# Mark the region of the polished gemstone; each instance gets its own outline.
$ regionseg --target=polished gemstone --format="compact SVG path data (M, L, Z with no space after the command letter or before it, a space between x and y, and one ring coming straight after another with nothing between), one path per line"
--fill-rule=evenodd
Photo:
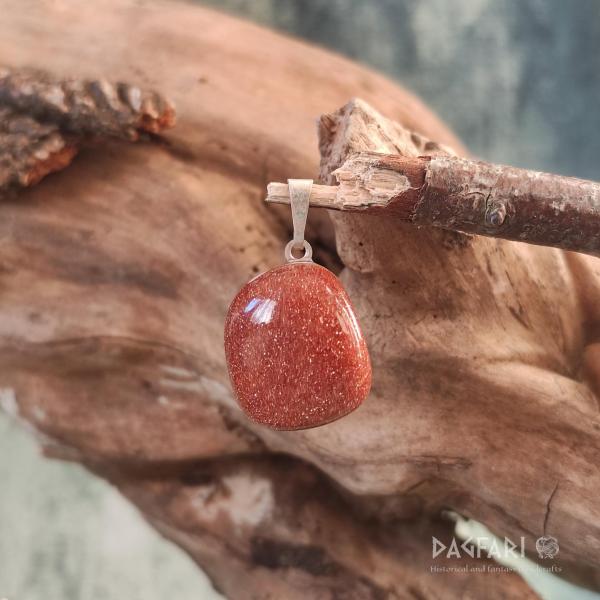
M230 306L225 327L225 349L229 372L239 404L251 419L276 429L302 429L326 424L345 415L358 407L368 394L371 382L371 366L366 344L347 294L335 274L311 262L287 264L259 275L242 288Z

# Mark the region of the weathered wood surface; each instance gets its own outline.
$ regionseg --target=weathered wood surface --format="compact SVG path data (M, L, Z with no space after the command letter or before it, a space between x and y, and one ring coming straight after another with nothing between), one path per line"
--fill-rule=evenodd
M595 499L600 480L597 464L599 453L599 366L596 355L600 266L595 258L548 248L404 224L386 217L332 210L340 257L347 268L342 276L366 325L376 376L372 392L379 400L378 411L362 413L362 428L377 430L388 452L380 467L392 465L386 479L385 490L412 488L410 492L452 504L462 512L477 517L497 531L526 536L530 542L546 532L564 541L563 556L597 567L599 555L590 556L589 546L600 549L600 531L596 525L599 507ZM321 181L332 186L335 171L354 152L375 151L414 156L425 153L423 142L414 140L363 102L355 102L320 120ZM374 485L370 468L364 480L348 472L348 486Z
M0 360L2 386L14 391L20 416L36 429L48 453L80 461L117 484L157 528L189 552L229 597L466 597L532 597L524 583L514 575L430 575L431 534L447 535L447 528L429 519L444 504L483 521L499 534L527 535L529 546L545 531L558 537L565 557L597 566L599 554L598 403L593 391L598 380L595 338L600 272L593 259L505 242L479 240L406 226L400 235L384 218L339 214L335 218L337 250L348 268L341 272L368 336L376 381L372 395L357 413L321 429L274 434L246 421L231 397L222 348L222 324L229 300L250 275L280 263L290 227L287 214L262 205L267 181L314 176L318 167L313 121L357 95L406 127L463 152L455 137L419 101L385 80L341 58L187 3L109 1L102 8L73 2L11 6L0 23L0 56L7 67L34 66L65 76L119 79L158 90L176 102L179 126L164 139L133 147L121 144L82 153L70 168L0 206L1 271ZM368 109L351 112L321 120L324 179L353 150L408 151L417 138ZM339 265L327 216L315 213L308 236L324 262Z

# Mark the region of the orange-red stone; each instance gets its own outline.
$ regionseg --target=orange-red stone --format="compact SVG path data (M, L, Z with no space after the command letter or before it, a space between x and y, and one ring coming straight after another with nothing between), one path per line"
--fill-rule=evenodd
M368 394L371 383L371 366L365 341L346 292L333 273L313 263L290 263L259 275L242 288L230 306L225 325L225 349L229 373L240 405L251 419L277 429L302 429L326 424L347 414L359 406Z

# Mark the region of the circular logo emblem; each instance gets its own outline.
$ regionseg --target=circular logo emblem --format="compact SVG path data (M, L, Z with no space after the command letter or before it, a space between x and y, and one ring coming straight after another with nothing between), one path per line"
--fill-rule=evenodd
M558 541L555 537L551 536L541 536L536 542L536 549L540 558L545 559L549 558L550 559L554 558L559 552L559 546Z

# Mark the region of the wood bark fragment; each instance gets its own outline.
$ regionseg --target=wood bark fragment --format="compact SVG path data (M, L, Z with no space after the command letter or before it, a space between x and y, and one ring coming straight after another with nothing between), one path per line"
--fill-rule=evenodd
M122 82L112 83L105 79L82 79L70 78L60 79L40 70L21 70L13 71L4 68L0 73L0 104L40 120L58 125L62 130L79 135L108 136L132 140L138 139L141 132L157 133L175 124L175 112L173 104L154 91L143 90L131 84Z
M600 183L451 156L413 157L364 151L351 156L334 173L339 186L314 185L311 195L311 206L370 214L386 214L417 225L428 225L463 233L475 234L565 249L600 256ZM287 184L269 183L266 202L289 204Z
M71 161L77 152L77 144L75 140L64 135L56 125L40 123L29 116L17 112L10 108L0 106L0 192L15 187L25 187L36 183L49 173L65 168Z
M66 168L84 143L107 138L117 138L133 141L138 140L142 133L157 133L175 124L174 106L157 93L144 90L126 83L112 84L106 80L60 79L40 70L1 68L0 73L0 195L12 189L35 184L48 174Z

